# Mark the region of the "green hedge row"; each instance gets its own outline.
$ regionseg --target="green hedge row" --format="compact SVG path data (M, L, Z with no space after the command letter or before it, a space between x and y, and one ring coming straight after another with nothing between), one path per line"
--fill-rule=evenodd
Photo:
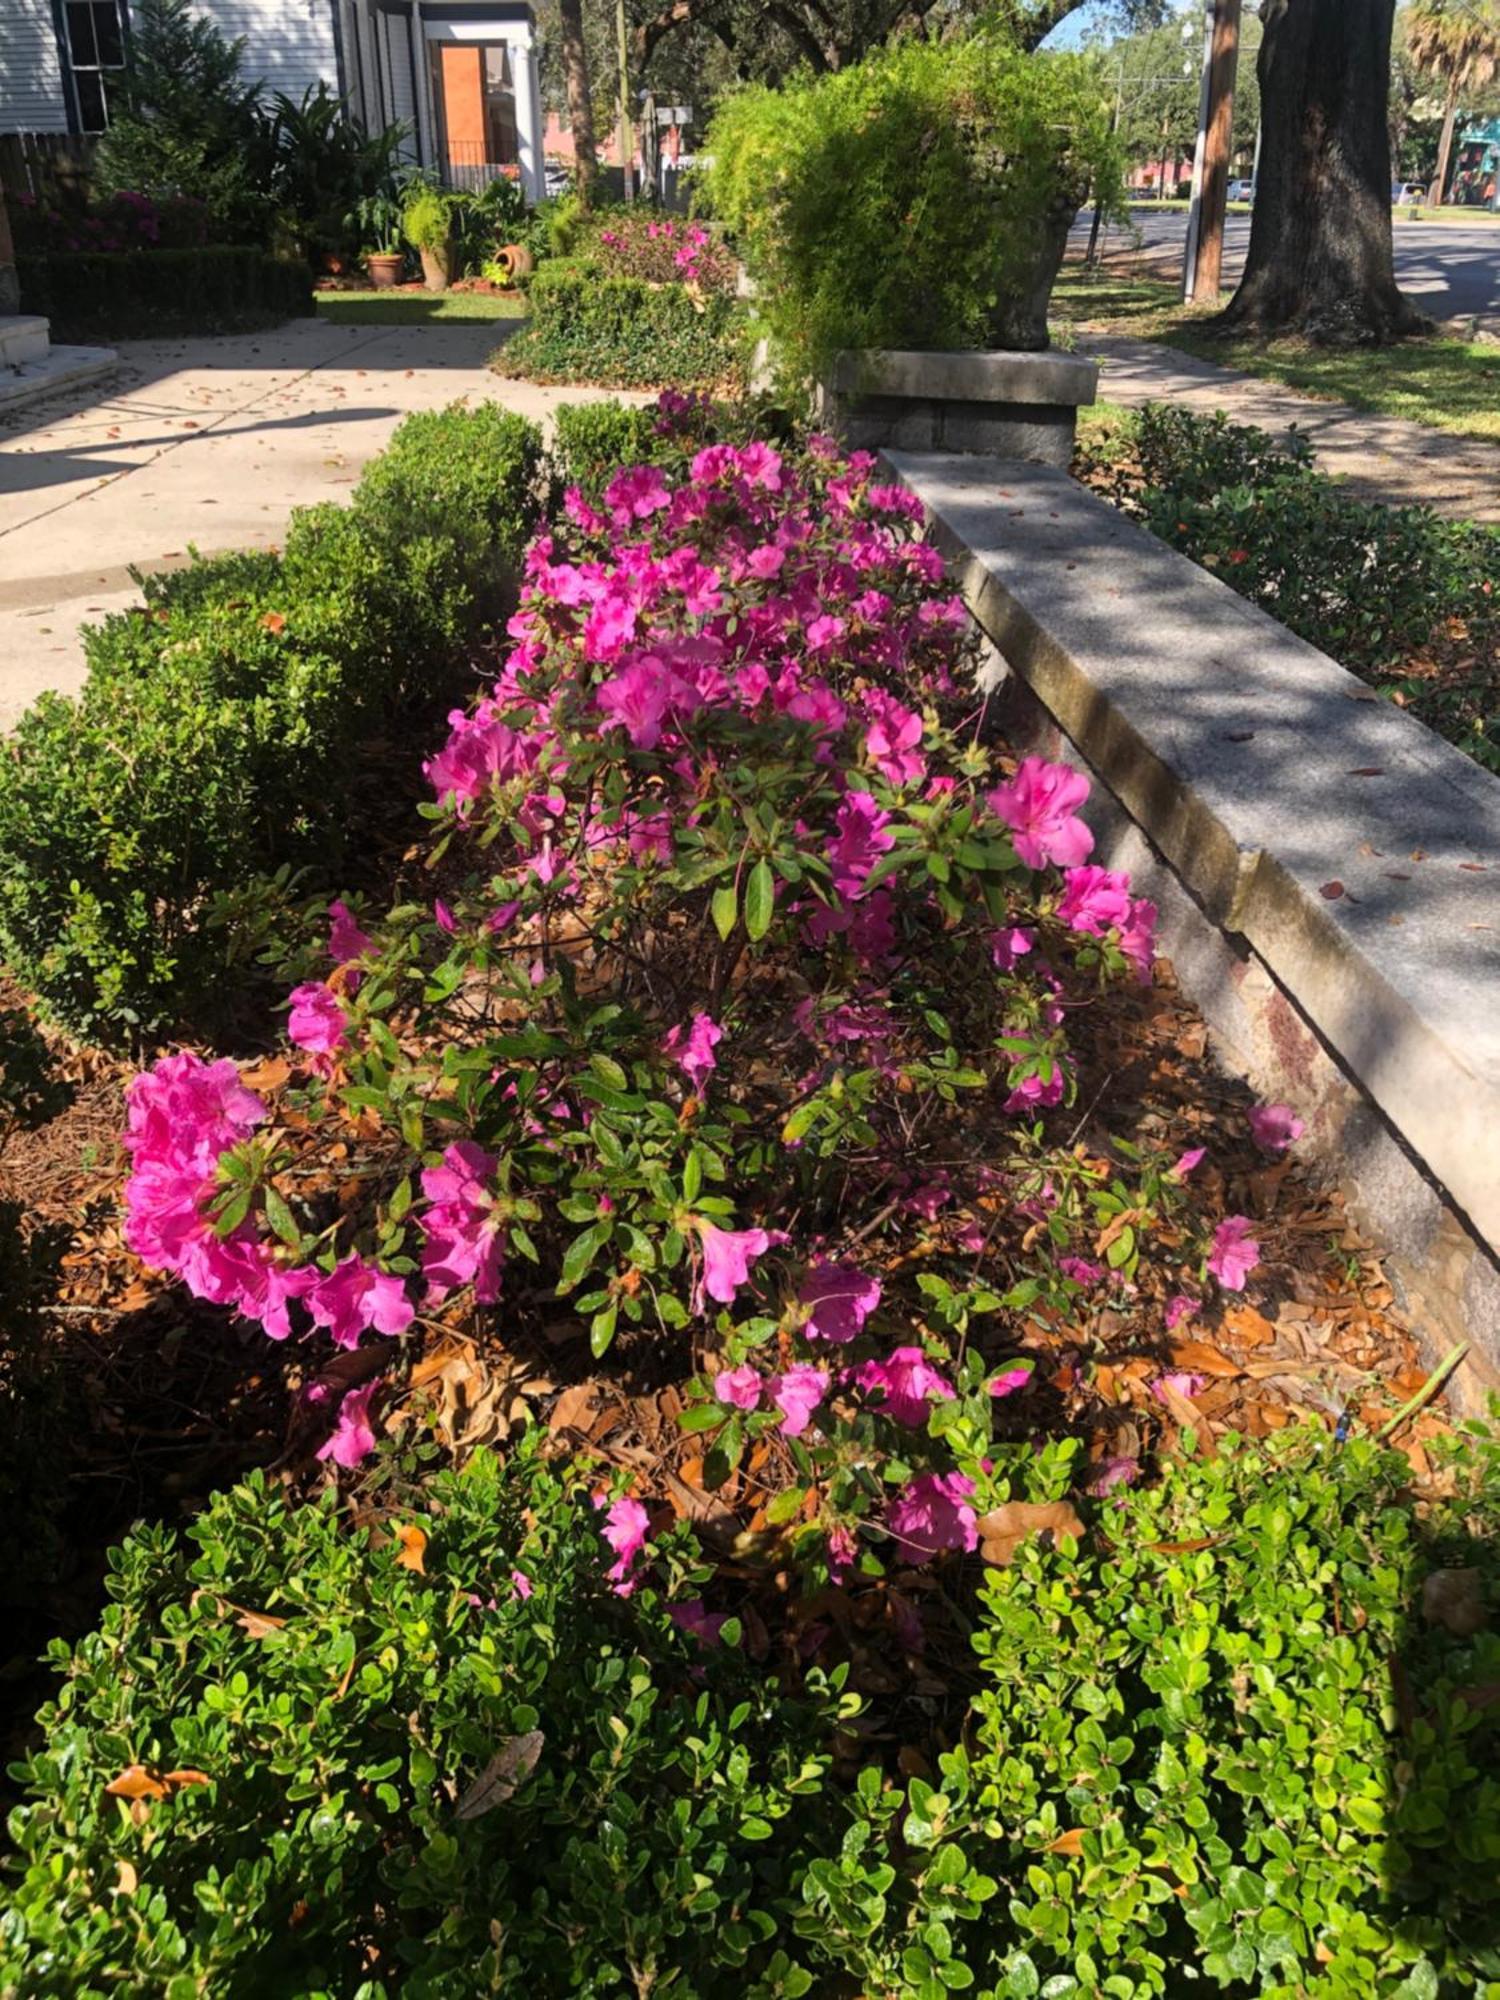
M592 383L608 387L706 387L731 385L743 376L747 355L747 318L742 303L724 292L695 296L684 286L607 275L587 261L559 260L542 265L529 284L530 321L498 350L491 363L501 375L545 381Z
M1493 771L1500 766L1500 529L1442 518L1427 507L1363 502L1314 469L1310 444L1163 404L1131 412L1107 409L1085 417L1076 469L1092 486L1292 630L1401 703L1415 716ZM1412 670L1412 662L1436 641L1447 642L1442 671Z
M64 252L17 260L23 310L48 316L54 340L121 339L218 333L249 328L314 313L312 274L307 265L244 247L213 247L113 252Z
M283 554L230 554L144 581L145 609L113 616L84 634L89 676L79 698L45 694L23 718L0 758L0 951L53 1020L96 1040L138 1036L185 1020L216 984L224 942L203 922L212 900L287 862L336 867L341 837L361 805L361 748L403 705L443 694L477 632L503 609L510 575L532 525L541 485L541 434L521 418L490 405L411 416L365 474L348 508L326 503L293 513Z
M1471 1437L1456 1458L1454 1500L1417 1512L1405 1456L1307 1424L1259 1446L1168 1462L1158 1484L1086 1502L1078 1539L1023 1541L1009 1569L953 1565L917 1601L929 1633L925 1693L870 1707L780 1649L758 1664L732 1613L778 1593L743 1566L704 1613L705 1572L683 1526L659 1538L636 1596L613 1596L588 1473L549 1462L534 1433L504 1465L485 1452L418 1489L400 1467L393 1515L352 1517L332 1492L299 1507L259 1475L216 1498L186 1534L144 1526L111 1555L110 1609L76 1651L56 1642L57 1691L24 1766L0 1926L0 1992L44 2000L132 1994L463 2000L470 1995L870 1996L870 2000L1024 2000L1253 1991L1277 2000L1421 2000L1493 1992L1500 1973L1500 1640L1483 1620L1497 1583L1500 1443ZM1017 1491L1066 1491L1074 1447L1009 1448ZM403 1567L397 1521L426 1534L421 1569ZM834 1621L869 1664L878 1626ZM856 1783L835 1775L838 1742L861 1745Z

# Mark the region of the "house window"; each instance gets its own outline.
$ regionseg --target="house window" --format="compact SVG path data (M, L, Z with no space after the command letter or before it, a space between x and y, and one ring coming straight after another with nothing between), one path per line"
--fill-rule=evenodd
M124 67L124 37L120 0L66 0L63 11L67 44L67 61L72 77L81 130L86 133L102 133L108 126L106 76Z

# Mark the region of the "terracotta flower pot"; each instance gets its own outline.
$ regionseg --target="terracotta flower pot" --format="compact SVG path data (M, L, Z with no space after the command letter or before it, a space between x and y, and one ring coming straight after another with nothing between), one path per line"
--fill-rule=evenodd
M452 275L453 252L451 246L447 245L435 250L423 248L419 251L423 272L424 281L428 290L437 293L445 292L449 287Z
M372 286L376 289L393 289L400 281L404 265L404 255L400 253L372 253L365 261Z
M535 267L534 255L527 246L509 243L498 248L495 260L502 268L508 280L513 281L531 275Z

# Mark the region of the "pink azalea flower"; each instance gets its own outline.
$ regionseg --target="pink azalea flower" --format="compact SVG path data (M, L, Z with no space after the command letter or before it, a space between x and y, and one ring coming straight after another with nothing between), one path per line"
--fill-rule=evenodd
M1103 936L1109 929L1121 929L1128 920L1131 907L1128 874L1090 865L1067 869L1064 880L1065 886L1057 907L1058 918L1074 930L1088 935Z
M663 1041L663 1052L677 1063L687 1075L697 1096L703 1096L708 1078L718 1066L714 1051L723 1038L723 1031L707 1012L697 1012L686 1028L679 1024L671 1029Z
M635 1588L629 1573L644 1548L650 1524L647 1510L636 1500L620 1497L609 1506L602 1533L617 1558L606 1573L619 1595L628 1595Z
M517 1597L524 1601L530 1598L534 1593L534 1585L526 1574L519 1569L513 1568L511 1572L510 1580Z
M896 1348L887 1359L868 1361L853 1372L853 1378L865 1391L880 1391L883 1396L882 1412L901 1425L911 1428L925 1427L931 1400L954 1400L955 1392L948 1380L928 1362L921 1348L913 1345Z
M831 1579L839 1584L855 1564L858 1552L856 1538L850 1529L837 1523L827 1531L827 1558Z
M785 564L785 550L773 544L765 544L752 549L747 558L747 566L751 574L762 580L767 580L777 575Z
M1169 1178L1182 1180L1194 1172L1206 1155L1206 1148L1201 1146L1186 1150L1180 1155L1169 1171Z
M1034 947L1034 936L1030 931L1020 927L1010 927L991 932L989 940L991 960L996 969L1003 972L1011 970L1022 956L1030 953Z
M644 520L669 506L671 497L662 470L651 466L639 466L619 473L604 490L604 502L618 527L626 527L634 520Z
M1155 932L1159 914L1155 903L1147 898L1132 899L1124 924L1120 927L1119 948L1126 958L1134 962L1141 981L1148 981L1155 952Z
M328 954L335 964L343 964L369 955L374 949L373 942L353 917L344 901L336 899L329 903L330 932L328 942ZM345 984L351 993L357 988L359 977L357 973L348 975Z
M1051 1107L1062 1100L1065 1089L1065 1076L1062 1064L1054 1059L1051 1077L1044 1080L1038 1071L1033 1071L1022 1078L1011 1090L1002 1107L1008 1115Z
M1306 1128L1303 1121L1293 1113L1290 1107L1283 1104L1264 1104L1251 1107L1248 1118L1254 1142L1260 1150L1270 1156L1280 1155L1304 1134Z
M1068 868L1085 862L1094 845L1092 832L1075 814L1089 794L1088 778L1066 766L1032 756L1023 760L1013 779L989 792L985 799L993 811L1011 828L1016 853L1027 867L1038 870L1050 862Z
M1164 1317L1166 1328L1170 1331L1183 1322L1192 1318L1200 1310L1200 1301L1193 1296L1179 1293L1175 1295L1167 1301Z
M380 1384L378 1379L349 1391L342 1397L334 1430L315 1455L320 1460L330 1460L342 1468L351 1469L359 1465L375 1448L376 1439L369 1417L370 1402Z
M816 652L830 649L843 637L846 630L846 620L831 614L821 614L810 621L806 628L806 640L809 650Z
M669 1606L669 1615L679 1629L705 1647L712 1647L719 1643L722 1628L729 1614L708 1612L701 1599Z
M881 689L865 691L861 702L870 724L864 739L865 747L877 769L893 785L900 786L920 779L926 768L926 760L920 750L923 734L923 719Z
M865 880L881 856L895 845L894 835L887 831L891 816L880 808L870 793L851 789L840 802L836 815L836 834L827 851L833 874L834 886L840 895L853 899L860 895Z
M811 1265L799 1286L798 1299L809 1313L803 1330L807 1338L842 1344L852 1340L862 1331L866 1319L880 1302L881 1283L848 1264L818 1260Z
M719 1372L714 1378L714 1392L716 1400L722 1404L745 1411L752 1411L759 1406L763 1384L759 1372L747 1363Z
M535 747L482 707L471 713L456 709L450 716L451 733L442 750L422 767L438 799L455 801L461 811L498 782L504 783L531 770L535 761Z
M1058 1266L1063 1275L1082 1285L1090 1285L1098 1282L1104 1275L1104 1267L1094 1261L1071 1255L1058 1257Z
M433 905L434 920L438 928L446 935L453 936L457 930L456 920L450 907L442 898L436 898Z
M1236 1215L1226 1218L1217 1226L1206 1268L1227 1291L1242 1291L1249 1272L1260 1262L1260 1246L1251 1233L1253 1225L1248 1217Z
M814 1413L826 1394L829 1384L828 1373L809 1364L799 1363L791 1366L781 1375L773 1379L770 1385L772 1399L782 1414L784 1431L789 1436L797 1436L806 1430Z
M947 1474L922 1474L912 1479L888 1505L886 1519L900 1558L909 1563L923 1565L944 1549L959 1548L972 1552L979 1540L975 1510L967 1503L975 1488L971 1478L956 1472Z
M329 1055L343 1043L347 1029L347 1017L337 997L322 982L308 982L292 990L287 1028L290 1040L297 1046L317 1055Z
M322 1275L307 1294L307 1305L315 1324L328 1328L336 1344L349 1348L357 1347L364 1332L371 1329L388 1336L400 1335L411 1323L415 1312L401 1279L366 1263L357 1252L352 1252L337 1265L333 1273Z
M997 1398L1006 1397L1029 1385L1034 1373L1033 1364L1028 1362L1013 1365L1001 1371L987 1385L990 1396Z
M1088 1492L1097 1497L1102 1497L1118 1486L1133 1484L1139 1475L1140 1467L1138 1460L1128 1456L1114 1456L1103 1461L1089 1483Z
M430 1303L472 1281L478 1304L494 1304L500 1294L504 1252L493 1204L492 1184L499 1165L497 1157L469 1140L451 1144L444 1152L442 1166L423 1170L420 1184L429 1206L420 1219L425 1238L421 1259Z
M1186 1371L1175 1371L1164 1374L1152 1381L1151 1391L1158 1401L1166 1403L1169 1391L1185 1398L1192 1398L1200 1393L1206 1380L1202 1375Z
M701 1216L693 1219L702 1243L703 1266L698 1307L701 1311L703 1294L721 1304L731 1304L740 1288L749 1281L749 1265L772 1245L772 1234L759 1227L739 1232L721 1229Z

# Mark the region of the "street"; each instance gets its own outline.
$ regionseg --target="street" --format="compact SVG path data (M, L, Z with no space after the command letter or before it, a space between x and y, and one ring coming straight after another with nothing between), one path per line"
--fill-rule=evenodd
M1393 223L1395 270L1400 287L1436 319L1476 319L1482 329L1500 334L1500 222L1397 222ZM1187 222L1186 210L1155 211L1147 207L1132 207L1131 215L1145 264L1163 273L1179 274ZM1251 216L1231 213L1226 222L1224 276L1227 284L1237 280L1248 245ZM1133 248L1133 231L1117 226L1107 232L1106 250L1117 257ZM1080 251L1087 243L1090 218L1086 210L1074 225L1069 251Z

